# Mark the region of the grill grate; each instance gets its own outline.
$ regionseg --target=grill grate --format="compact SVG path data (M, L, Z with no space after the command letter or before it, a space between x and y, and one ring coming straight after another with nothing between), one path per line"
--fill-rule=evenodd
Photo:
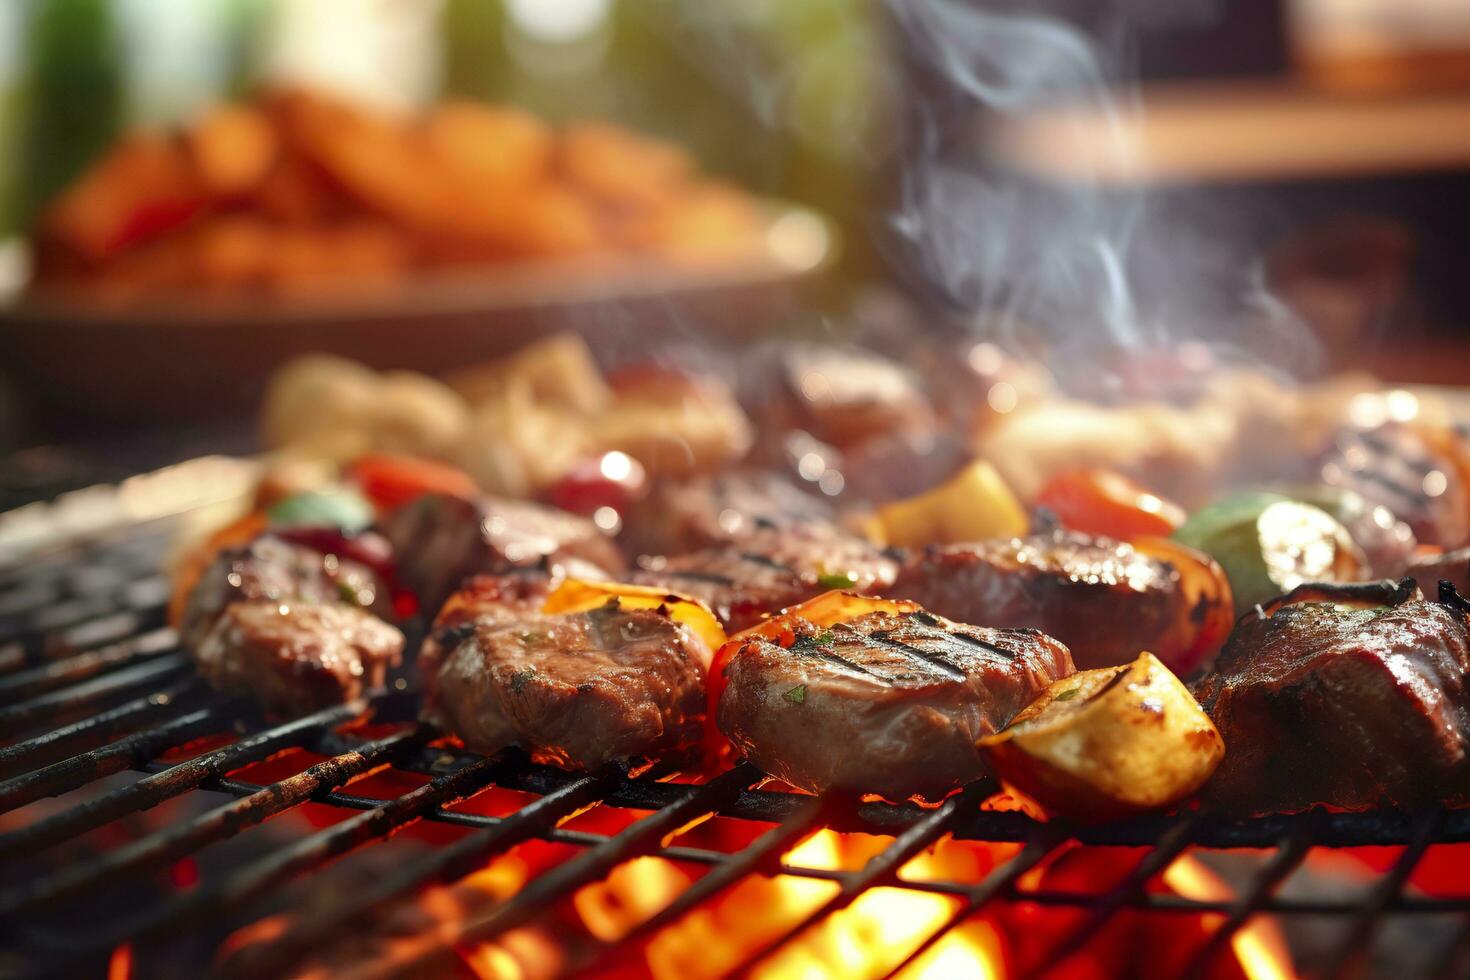
M894 977L951 930L996 901L1021 901L1086 910L1040 968L1044 973L1080 951L1125 908L1165 915L1219 912L1219 925L1191 966L1201 974L1255 914L1337 917L1346 928L1322 974L1349 975L1360 966L1385 915L1470 914L1470 898L1434 899L1404 895L1404 885L1431 843L1470 842L1470 811L1295 815L1231 821L1187 812L1089 828L1040 824L1020 814L977 809L996 787L978 783L935 809L767 791L759 772L744 764L705 783L670 782L664 772L572 774L532 763L514 751L488 759L434 745L435 733L415 723L413 696L399 689L283 724L267 724L241 701L215 695L195 679L161 613L167 590L159 572L168 527L156 525L76 544L0 570L0 815L130 770L139 777L26 821L0 816L0 863L31 856L198 790L223 795L224 801L180 821L136 834L92 860L75 862L27 879L0 879L0 929L11 949L0 968L33 975L71 975L100 966L121 942L162 939L193 923L240 926L278 887L420 820L465 828L464 836L393 867L360 890L305 908L273 939L241 949L224 966L235 976L279 976L331 938L366 922L375 911L432 883L452 883L523 842L539 838L582 848L482 916L459 923L450 940L461 945L487 940L539 917L552 905L636 855L655 855L710 869L669 904L616 941L591 940L571 952L569 970L591 970L754 873L837 882L835 895L752 953L737 971L745 975L772 953L877 885L959 898L943 925L888 973ZM93 891L143 877L308 801L352 815L105 922L57 930L56 910L86 909ZM1316 846L1403 845L1399 859L1361 898L1281 898L1276 890ZM1271 852L1232 901L1205 901L1149 892L1149 881L1190 848L1262 848ZM1072 842L1149 848L1137 868L1111 888L1095 893L1021 889L1024 874ZM979 882L898 879L899 868L944 836L1024 845ZM797 842L819 827L889 836L892 841L857 871L798 866L782 859ZM671 842L682 829L713 814L774 825L734 854ZM325 757L293 775L262 786L230 774L290 749ZM563 820L595 804L648 812L612 836L562 827ZM448 808L492 786L534 794L534 800L509 815L495 817ZM391 799L355 794L351 782L388 769L430 778ZM1454 976L1470 946L1470 917L1436 957L1442 975ZM366 706L380 725L372 737L339 731ZM178 762L160 758L190 743L223 736L230 740Z

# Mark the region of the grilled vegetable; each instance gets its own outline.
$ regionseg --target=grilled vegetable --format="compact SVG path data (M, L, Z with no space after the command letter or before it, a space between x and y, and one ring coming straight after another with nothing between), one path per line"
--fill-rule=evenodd
M374 514L371 504L361 495L354 491L345 489L333 489L297 494L274 505L266 512L270 524L276 526L327 526L349 531L361 530L373 522Z
M1036 499L1035 503L1050 510L1067 527L1084 532L1126 540L1139 536L1169 536L1184 522L1186 515L1180 507L1149 492L1140 485L1119 473L1104 469L1083 469L1060 474L1051 479Z
M369 454L359 458L345 469L348 479L357 485L365 496L383 512L407 503L427 493L439 493L468 498L474 497L478 492L476 484L466 473L448 464L414 457L383 454Z
M947 482L922 494L883 505L877 513L877 528L889 546L918 547L930 544L952 543L1018 536L1027 533L1028 521L1022 505L996 469L988 462L977 459Z
M1194 628L1193 641L1169 659L1169 666L1179 674L1187 675L1212 657L1221 648L1233 627L1235 619L1235 605L1230 581L1221 565L1207 554L1169 538L1155 537L1139 537L1130 542L1137 551L1173 565L1180 577L1180 586L1190 610L1189 621Z
M696 600L674 594L654 587L622 583L596 582L569 578L549 595L542 609L544 613L563 614L587 611L616 600L624 608L651 608L666 607L673 620L687 624L712 652L720 650L726 641L724 630L708 607Z
M1053 683L1043 695L1021 712L1004 731L980 741L987 762L1006 783L1035 802L1049 814L1086 822L1104 821L1174 804L1199 789L1216 769L1226 750L1221 736L1186 688L1161 662L1145 651L1131 665L1081 672Z
M1324 510L1277 494L1261 492L1224 499L1197 512L1174 535L1175 540L1209 554L1223 567L1229 579L1238 615L1308 581L1354 581L1363 578L1368 562L1345 528Z

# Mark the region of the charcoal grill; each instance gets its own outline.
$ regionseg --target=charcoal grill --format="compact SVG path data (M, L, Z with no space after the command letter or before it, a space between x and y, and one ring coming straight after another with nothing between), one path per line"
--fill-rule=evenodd
M995 902L1080 908L1085 914L1051 953L1047 968L1065 962L1126 908L1159 915L1217 913L1218 928L1193 965L1200 971L1255 914L1340 919L1342 932L1322 975L1348 975L1361 966L1385 916L1456 915L1457 932L1435 958L1437 975L1464 976L1470 951L1470 900L1406 896L1403 886L1431 843L1470 842L1470 811L1310 813L1241 820L1184 813L1087 828L1038 823L1021 814L977 808L997 787L977 783L935 809L765 791L760 773L745 764L699 785L613 769L578 775L534 764L514 751L490 759L433 745L436 733L415 723L413 697L403 680L367 699L378 723L370 736L340 732L362 706L333 708L279 725L258 718L247 704L212 693L196 677L163 618L168 585L160 568L174 522L157 520L86 535L0 566L0 814L130 772L134 780L111 783L0 834L0 868L105 826L128 828L130 818L169 799L224 794L183 820L144 828L96 857L28 877L0 876L0 974L48 976L104 975L110 953L121 944L156 941L212 924L218 935L260 917L261 902L287 881L314 875L339 856L377 844L417 820L459 826L465 836L396 865L364 887L301 911L280 934L237 955L239 976L282 975L328 938L361 924L373 910L433 883L457 880L520 843L536 838L575 845L578 855L533 879L505 902L459 928L458 943L482 942L535 919L558 901L635 856L656 855L709 869L670 904L617 941L579 949L572 963L585 970L650 935L749 875L779 874L837 882L837 894L747 959L747 968L873 886L895 886L959 898L945 925L888 974L895 975L945 933ZM108 917L88 913L96 890L147 876L306 802L348 810L351 817ZM1327 900L1288 899L1276 890L1314 848L1400 844L1402 854L1361 896ZM1096 893L1022 889L1024 873L1070 842L1147 848L1145 857L1125 879ZM1204 901L1148 891L1149 880L1189 848L1268 851L1232 901ZM1021 850L979 882L896 879L900 867L947 833L961 839L1020 843ZM823 827L890 836L892 843L856 871L788 864L782 857L808 832ZM711 813L774 825L735 854L670 842L678 830ZM326 758L269 786L231 776L250 763L297 748ZM445 809L494 785L535 794L534 801L508 816L493 817ZM614 835L561 828L563 819L594 804L649 812ZM386 767L431 778L390 800L353 793L353 779ZM229 738L182 762L160 761L171 749L218 735Z

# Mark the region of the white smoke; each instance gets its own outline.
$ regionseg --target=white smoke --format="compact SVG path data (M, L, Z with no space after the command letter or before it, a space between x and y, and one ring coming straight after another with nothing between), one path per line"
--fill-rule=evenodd
M1132 151L1127 132L1143 111L1128 75L1129 10L1093 2L1072 11L1091 20L1087 33L1055 3L1034 2L1005 9L972 0L889 0L887 6L913 70L935 88L910 102L897 199L890 215L887 248L894 264L970 318L989 338L1016 346L1040 336L1049 356L1063 367L1094 369L1105 353L1202 339L1227 358L1264 355L1281 368L1300 368L1313 360L1314 348L1304 328L1265 290L1249 245L1231 215L1213 212L1203 198L1188 200L1176 189L1159 198L1145 187L1121 185L1091 168L1094 160L1114 166ZM1060 106L1087 125L1086 137L1071 144L1092 147L1097 157L1066 160L1063 179L1027 174L986 157L985 124L1022 119ZM1195 25L1209 15L1209 5L1195 2L1175 12Z

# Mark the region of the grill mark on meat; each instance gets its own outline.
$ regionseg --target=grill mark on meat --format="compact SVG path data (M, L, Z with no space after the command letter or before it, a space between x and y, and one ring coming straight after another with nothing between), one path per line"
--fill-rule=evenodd
M1399 483L1390 475L1371 469L1353 470L1352 475L1356 478L1366 482L1373 483L1396 495L1404 501L1411 502L1418 500L1422 495L1422 491Z
M868 638L888 648L918 659L956 680L965 681L968 677L963 670L944 658L939 654L926 651L895 638L892 631L875 631L867 636Z
M1013 660L1016 652L964 632L946 629L942 621L930 613L922 610L909 614L908 619L941 630L947 636L955 641L967 644ZM1011 630L1015 633L1035 637L1044 635L1042 631L1033 627L1026 627Z
M855 662L849 660L830 650L811 642L801 643L802 637L790 649L799 655L807 655L834 665L887 684L892 685L892 680Z

